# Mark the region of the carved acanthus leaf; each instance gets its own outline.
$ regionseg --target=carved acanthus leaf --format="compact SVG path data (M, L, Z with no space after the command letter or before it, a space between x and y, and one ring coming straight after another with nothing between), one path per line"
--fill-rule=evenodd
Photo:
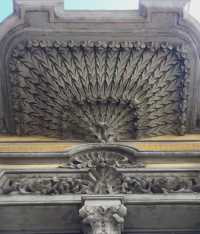
M91 231L87 231L87 233L96 234L108 234L106 233L115 234L120 234L121 232L122 226L124 222L124 218L127 214L127 210L125 206L121 204L119 205L103 205L91 206L85 205L78 211L82 219L83 217L83 223L85 224L89 224L91 228Z
M105 219L103 220L108 221L111 219L113 220L110 222L123 223L124 221L123 217L126 215L127 211L126 207L122 206L124 205L119 205L117 206L86 206L82 207L79 211L80 216L83 218L83 222L86 223L92 223L93 221L97 221L101 219ZM118 217L116 216L117 214L118 216ZM119 218L120 217L122 218Z

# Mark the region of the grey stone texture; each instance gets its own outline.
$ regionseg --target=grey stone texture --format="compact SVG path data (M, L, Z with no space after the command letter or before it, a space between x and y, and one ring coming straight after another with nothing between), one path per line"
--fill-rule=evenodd
M200 131L200 57L200 26L183 10L189 0L140 0L138 11L72 11L64 10L62 0L14 0L14 14L7 18L0 26L0 132L13 135L45 135L80 141L80 146L62 153L5 153L0 155L1 162L12 160L25 163L63 162L63 166L52 170L2 170L0 176L0 234L60 234L85 232L94 234L121 233L162 234L191 234L200 232L199 214L200 168L188 169L149 169L145 167L145 162L189 162L193 160L200 161L199 152L140 152L120 142L146 136L171 134L182 135Z
M188 1L140 1L139 11L63 11L63 1L15 1L15 13L1 24L0 39L1 55L0 59L1 93L1 133L24 135L36 135L41 134L69 139L76 139L91 142L114 142L122 140L140 138L146 136L171 134L180 135L193 132L198 132L199 124L199 34L199 25L184 11L184 7Z

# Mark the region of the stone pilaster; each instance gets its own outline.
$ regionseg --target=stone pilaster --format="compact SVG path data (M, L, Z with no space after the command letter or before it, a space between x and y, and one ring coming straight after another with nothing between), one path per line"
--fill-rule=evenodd
M86 198L84 202L84 206L78 211L80 215L83 220L82 221L84 225L84 231L86 234L90 233L91 234L120 234L122 230L125 216L126 216L127 210L126 208L122 203L120 198L93 197L89 197L91 198Z

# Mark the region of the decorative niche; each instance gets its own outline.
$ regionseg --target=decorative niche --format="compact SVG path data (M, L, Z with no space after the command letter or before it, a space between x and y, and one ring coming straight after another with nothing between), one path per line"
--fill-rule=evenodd
M29 1L16 0L14 17L17 17L14 25L10 21L10 28L3 26L0 42L0 75L1 79L0 100L0 132L19 136L38 135L90 142L106 142L129 141L146 137L161 135L181 135L199 131L199 115L200 111L199 98L199 42L198 31L189 19L184 18L184 10L187 0L175 1L172 5L170 1L156 1L140 0L139 7L137 11L105 11L94 11L90 14L86 11L64 11L64 3L60 0L55 0L47 3L39 0L33 4Z
M12 111L17 135L38 135L57 136L72 139L86 139L90 141L109 142L147 136L169 134L184 134L186 130L187 92L187 83L189 68L185 61L185 55L181 50L181 45L175 45L164 42L160 43L147 42L149 43L126 41L122 42L92 41L41 41L36 40L20 43L12 52L9 61L9 80L12 103Z

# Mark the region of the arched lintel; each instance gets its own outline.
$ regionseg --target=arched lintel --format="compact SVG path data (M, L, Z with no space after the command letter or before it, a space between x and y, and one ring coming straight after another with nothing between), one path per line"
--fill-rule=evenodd
M77 154L88 152L99 151L103 151L110 152L115 153L113 152L124 154L122 155L133 157L137 154L139 154L139 151L136 149L135 148L120 144L106 144L96 143L92 143L90 144L82 144L78 146L71 148L69 151L65 152L66 156L72 157L73 156Z

